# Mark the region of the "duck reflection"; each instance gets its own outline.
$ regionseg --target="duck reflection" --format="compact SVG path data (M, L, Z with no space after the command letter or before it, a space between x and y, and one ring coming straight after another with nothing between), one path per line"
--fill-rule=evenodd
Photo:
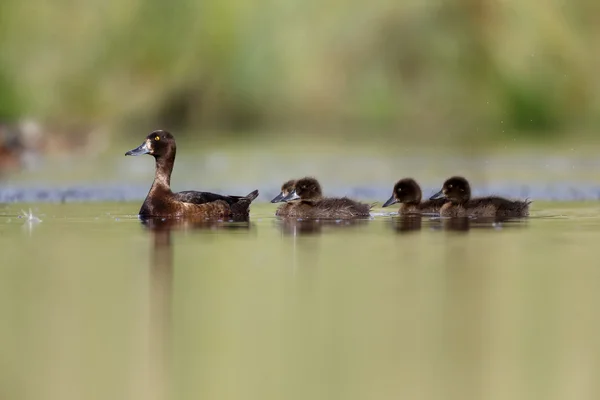
M318 235L330 230L353 228L366 225L371 220L367 219L337 220L305 219L295 219L285 218L276 222L284 235L298 236L303 235Z
M172 232L184 230L222 229L229 230L248 230L250 226L249 219L245 218L230 221L214 220L201 220L166 218L143 218L140 223L149 231L151 237L149 267L149 321L148 338L149 346L148 351L149 381L153 386L152 391L154 399L160 400L170 398L171 366L170 367L172 335L172 301L173 297L174 253L172 242Z
M210 219L200 218L202 219L184 218L141 218L141 223L148 229L153 232L191 230L248 230L250 227L250 221L248 217L240 218L226 220Z
M422 216L419 214L408 214L404 215L400 215L394 218L391 218L391 222L393 229L400 233L406 233L420 231L422 227Z
M440 219L440 228L449 231L460 231L464 232L469 231L472 229L498 230L508 229L523 228L527 227L527 219L501 218L479 218L457 217L455 218L444 218Z

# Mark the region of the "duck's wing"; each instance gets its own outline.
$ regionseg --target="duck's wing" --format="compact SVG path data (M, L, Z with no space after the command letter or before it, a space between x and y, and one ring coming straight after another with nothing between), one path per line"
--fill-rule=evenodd
M222 195L208 192L190 191L182 191L174 194L175 199L182 202L196 204L203 204L210 203L215 201L220 200L224 201L230 205L237 203L241 200L248 198L245 196L238 196Z

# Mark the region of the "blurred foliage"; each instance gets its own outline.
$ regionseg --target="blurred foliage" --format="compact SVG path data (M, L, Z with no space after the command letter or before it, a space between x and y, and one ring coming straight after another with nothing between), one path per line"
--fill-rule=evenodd
M600 89L596 75L600 67L600 57L595 45L600 38L599 3L593 0L506 1L464 0L449 2L430 0L373 0L369 2L354 0L219 1L213 0L90 0L86 1L4 0L0 17L0 117L31 116L54 124L131 125L161 126L185 130L207 127L250 129L271 126L320 126L381 128L388 132L418 133L434 137L465 132L524 132L544 135L599 123Z

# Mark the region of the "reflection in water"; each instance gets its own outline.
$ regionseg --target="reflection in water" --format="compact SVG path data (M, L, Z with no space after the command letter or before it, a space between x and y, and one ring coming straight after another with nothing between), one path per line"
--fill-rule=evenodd
M409 214L405 215L400 215L397 217L391 219L392 226L397 232L402 233L413 232L421 230L422 226L422 216L418 214Z
M151 253L149 269L150 275L149 279L150 285L149 312L150 316L149 327L149 347L148 352L149 377L154 386L153 395L155 399L160 400L168 398L170 394L171 327L172 323L171 315L173 278L173 251L171 239L171 229L175 226L167 220L146 220L142 222L150 229L153 239L151 243Z
M51 217L56 211L48 211L30 239L21 230L21 226L0 217L3 262L0 272L0 311L8 329L1 329L0 399L47 400L196 398L205 399L348 399L415 399L600 399L600 316L598 312L600 272L595 247L600 237L600 219L596 215L597 207L585 208L583 217L545 218L489 223L422 217L422 229L415 234L397 233L392 226L407 222L386 217L347 226L320 224L322 234L299 236L283 235L275 218L252 219L252 230L222 230L238 224L216 223L217 230L172 231L171 226L193 226L188 222L150 221L143 226L137 221L115 222L114 218L86 219L94 205L64 205L66 216L81 214L82 218ZM444 230L444 226L461 222L471 230L459 232ZM287 222L302 228L316 224Z
M457 218L441 219L443 229L450 231L469 231L470 227L470 219L467 217L455 217Z
M204 218L197 219L189 218L141 218L142 224L153 232L163 231L184 230L220 229L229 230L250 229L250 223L249 218L242 218L227 220L208 219Z
M512 219L490 218L477 218L477 219L466 217L456 217L454 218L440 218L440 228L449 231L460 231L465 232L473 229L500 230L505 229L524 228L528 226L526 219Z
M330 230L362 226L366 225L371 220L367 219L335 220L312 220L308 219L304 220L300 219L292 219L284 218L278 221L277 221L282 233L293 236L321 234L325 230Z
M206 229L227 229L231 230L248 229L250 225L248 218L233 221L180 219L168 218L144 218L140 221L150 232L153 239L151 243L151 252L149 269L150 275L149 279L150 285L149 311L150 317L148 330L149 340L148 356L149 380L154 386L149 392L153 399L160 400L170 398L171 390L171 368L170 363L172 351L172 317L173 279L173 250L171 232L175 230Z

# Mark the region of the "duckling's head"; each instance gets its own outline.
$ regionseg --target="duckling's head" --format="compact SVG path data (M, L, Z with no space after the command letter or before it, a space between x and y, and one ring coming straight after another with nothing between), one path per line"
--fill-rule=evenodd
M285 197L291 193L294 189L295 188L296 180L290 180L286 182L281 186L281 192L275 198L270 201L273 203L282 202Z
M394 187L392 196L384 203L382 207L387 207L393 204L398 203L406 203L410 204L412 203L417 204L421 202L422 193L420 187L414 179L410 178L406 178L401 180L396 183Z
M430 198L431 200L444 197L453 203L463 203L469 200L471 196L471 192L469 183L465 178L456 176L450 178L445 181L441 190Z
M125 155L137 156L139 155L148 154L158 158L169 155L175 155L176 147L174 136L170 132L163 130L156 130L149 134L144 142L140 146L125 153Z
M322 197L322 192L321 187L318 181L315 178L307 177L296 181L294 190L285 197L284 196L283 201L288 201L298 199L306 200L317 199Z

